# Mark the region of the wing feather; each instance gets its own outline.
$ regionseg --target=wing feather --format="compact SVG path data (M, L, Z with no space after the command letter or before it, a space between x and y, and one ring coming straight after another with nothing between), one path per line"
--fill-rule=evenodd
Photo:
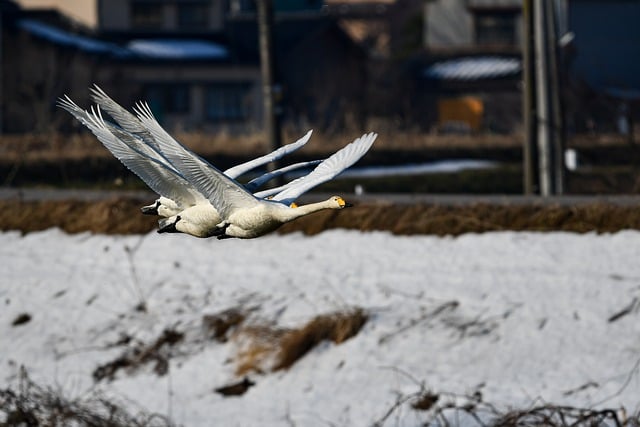
M264 174L255 178L247 183L245 187L248 191L253 192L258 188L270 180L289 172L294 170L317 165L322 161L320 160L315 160L313 161L301 162L289 165Z
M139 119L149 130L159 144L161 151L174 166L200 193L207 198L225 220L237 208L245 208L257 205L259 201L235 180L226 176L219 170L202 158L181 144L172 137L160 126L147 104L139 103L135 109Z
M230 168L224 171L224 174L231 178L235 179L248 171L265 164L279 159L299 149L309 141L313 130L309 130L302 138L293 143L285 145L277 149L270 153L252 160Z
M153 136L144 126L136 116L117 103L110 97L98 86L94 84L94 88L90 88L91 94L91 99L112 117L121 128L135 135L147 144L157 149L159 148Z
M112 131L119 132L123 135L127 133L104 121L101 115L99 108L90 113L77 106L69 97L59 100L58 105L70 113L91 131L108 150L129 169L144 181L153 191L162 196L169 198L182 205L194 205L198 199L198 195L194 188L181 176L161 162L129 145L120 140ZM136 138L130 133L127 138Z
M377 137L377 134L372 132L364 135L358 138L325 160L307 175L286 185L284 189L273 197L272 200L290 204L302 194L314 187L327 181L333 178L352 165L360 159L370 148Z

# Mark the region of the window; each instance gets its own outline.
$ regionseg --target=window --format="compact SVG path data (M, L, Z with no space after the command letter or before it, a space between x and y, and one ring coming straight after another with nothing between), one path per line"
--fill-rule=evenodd
M209 5L205 3L178 3L178 25L180 29L191 30L206 29L209 22Z
M516 36L516 26L517 12L512 10L504 11L497 11L493 10L489 11L480 11L476 10L474 14L475 28L475 35L476 43L480 45L505 45L512 46L518 43Z
M131 24L133 28L140 29L158 29L163 27L164 23L164 10L163 3L159 2L152 2L146 1L142 2L138 1L131 2Z
M149 104L155 114L161 115L165 113L185 113L189 111L189 87L185 84L153 84L145 87L144 92L144 98Z
M250 108L250 83L218 83L207 86L205 104L205 110L207 119L215 121L221 121L244 120L249 116Z

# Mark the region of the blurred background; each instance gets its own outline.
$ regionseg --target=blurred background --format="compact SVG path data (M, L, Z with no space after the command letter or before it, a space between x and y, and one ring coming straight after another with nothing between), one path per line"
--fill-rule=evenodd
M273 36L273 81L265 82L261 67L259 8L254 0L0 0L0 183L5 186L40 185L143 186L100 146L73 118L55 106L58 97L67 94L82 107L89 107L89 88L96 83L126 109L145 99L167 130L222 168L263 152L274 145L293 141L310 129L315 131L313 140L297 157L308 158L329 154L367 130L381 133L375 147L358 165L374 167L365 178L348 177L330 184L374 192L577 194L637 193L640 189L640 155L636 122L640 113L640 0L273 0L268 30ZM271 94L274 109L270 110L264 94Z

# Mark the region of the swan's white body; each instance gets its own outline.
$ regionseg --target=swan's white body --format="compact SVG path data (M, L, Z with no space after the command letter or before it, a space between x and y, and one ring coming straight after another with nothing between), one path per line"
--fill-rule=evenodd
M245 239L258 237L273 231L286 223L301 217L321 210L330 209L342 209L349 206L340 196L334 196L324 201L295 207L290 207L282 203L257 199L258 203L251 207L242 208L238 207L219 225L220 232L220 236L233 237Z
M91 130L107 149L126 166L135 173L153 190L161 196L154 204L142 208L143 213L150 212L166 218L159 221L161 231L179 231L199 237L209 237L221 220L220 216L209 200L184 178L166 158L161 150L161 146L173 146L177 149L183 149L182 145L176 141L159 125L146 105L138 105L139 117L135 116L117 104L97 87L93 90L92 97L109 112L121 127L117 127L103 120L99 108L90 113L80 108L68 98L60 100L59 105L70 113ZM311 135L311 130L304 137L269 154L226 170L224 173L234 178L256 167L278 159L294 151L307 143ZM291 170L316 164L318 161L293 164L265 174L253 180L246 185L249 190L255 189L269 180ZM262 194L272 195L277 190L267 191Z

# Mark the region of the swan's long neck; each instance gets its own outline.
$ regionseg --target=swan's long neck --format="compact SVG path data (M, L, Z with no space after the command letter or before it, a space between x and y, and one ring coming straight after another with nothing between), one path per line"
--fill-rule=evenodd
M332 199L329 199L324 201L304 205L293 208L289 208L284 211L285 221L290 221L295 219L318 211L328 209L339 209L339 208Z

